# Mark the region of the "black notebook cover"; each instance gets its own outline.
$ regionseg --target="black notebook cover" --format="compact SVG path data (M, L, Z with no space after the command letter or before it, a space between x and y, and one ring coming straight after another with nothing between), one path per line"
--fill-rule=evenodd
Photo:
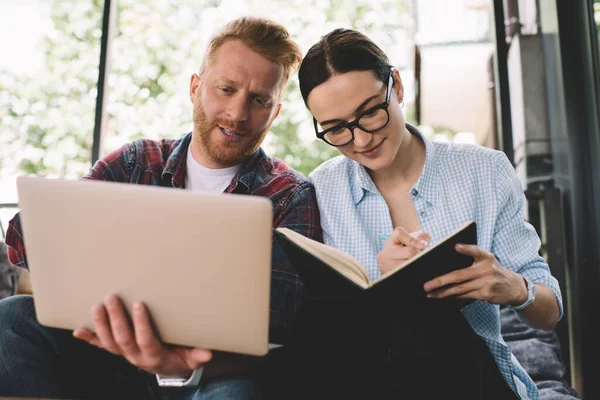
M454 247L457 243L472 244L477 244L476 223L471 223L451 237L440 243L434 248L386 278L367 289L362 288L299 246L280 232L274 231L277 238L288 258L303 280L310 293L322 299L340 300L344 299L355 300L360 297L382 300L387 304L399 302L406 303L412 303L435 302L460 308L473 300L445 299L427 299L423 286L427 281L455 270L468 267L473 264L473 258L457 253Z

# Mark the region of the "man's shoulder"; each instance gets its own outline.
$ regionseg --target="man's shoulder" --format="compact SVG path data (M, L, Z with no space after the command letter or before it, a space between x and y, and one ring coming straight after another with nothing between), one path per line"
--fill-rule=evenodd
M162 139L158 140L142 138L143 139L138 139L128 144L129 149L134 150L137 157L142 157L150 161L157 161L166 159L175 151L183 139L184 138L172 139Z
M154 176L160 176L169 162L176 163L181 159L181 153L184 153L184 146L180 145L187 137L177 139L164 139L160 140L146 139L139 139L125 144L114 150L97 161L85 178L87 179L142 183L147 182L145 177L151 176L148 173Z
M158 140L142 138L124 144L101 159L101 160L108 164L113 160L119 157L129 157L141 158L150 160L155 159L161 159L165 156L167 157L174 151L184 138L174 139L162 139Z
M271 187L276 190L295 189L300 190L304 188L312 187L308 179L302 174L294 169L283 161L275 157L267 155L263 153L259 160L258 168L256 172L260 185Z
M149 172L156 176L160 176L169 164L170 158L172 163L176 159L181 159L183 151L180 145L184 138L174 139L162 139L158 140L142 138L129 143L129 151L128 162L134 164L130 167Z

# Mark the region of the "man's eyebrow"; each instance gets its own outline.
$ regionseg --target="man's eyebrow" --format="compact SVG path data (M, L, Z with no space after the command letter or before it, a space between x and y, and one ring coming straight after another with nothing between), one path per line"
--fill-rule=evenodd
M368 98L364 101L356 108L355 113L356 114L357 114L361 113L372 100L380 96L379 93ZM322 126L323 125L335 123L340 122L345 122L341 119L331 119L318 123Z
M256 96L271 100L275 97L267 91L263 91L259 90L260 91L253 91L250 93L254 96ZM227 85L232 86L234 87L239 85L239 83L229 78L221 76L217 78L217 81L221 82Z

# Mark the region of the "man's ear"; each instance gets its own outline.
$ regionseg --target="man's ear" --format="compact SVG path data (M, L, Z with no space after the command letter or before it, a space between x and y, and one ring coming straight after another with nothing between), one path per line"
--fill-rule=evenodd
M198 90L200 83L200 77L198 74L194 73L191 77L190 82L190 87L189 92L190 100L193 105L196 94L197 89Z
M402 102L404 98L404 89L401 77L399 72L396 68L392 74L394 82L393 85L392 89L395 94L396 94L398 100L398 104Z
M275 112L274 116L272 120L274 121L278 116L280 112L282 107L282 103L279 103Z

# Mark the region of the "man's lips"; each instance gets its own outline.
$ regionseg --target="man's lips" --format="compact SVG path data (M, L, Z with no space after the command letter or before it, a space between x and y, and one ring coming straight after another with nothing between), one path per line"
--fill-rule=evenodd
M221 126L218 126L221 131L225 134L229 136L234 137L244 136L244 134L239 131L234 129Z

